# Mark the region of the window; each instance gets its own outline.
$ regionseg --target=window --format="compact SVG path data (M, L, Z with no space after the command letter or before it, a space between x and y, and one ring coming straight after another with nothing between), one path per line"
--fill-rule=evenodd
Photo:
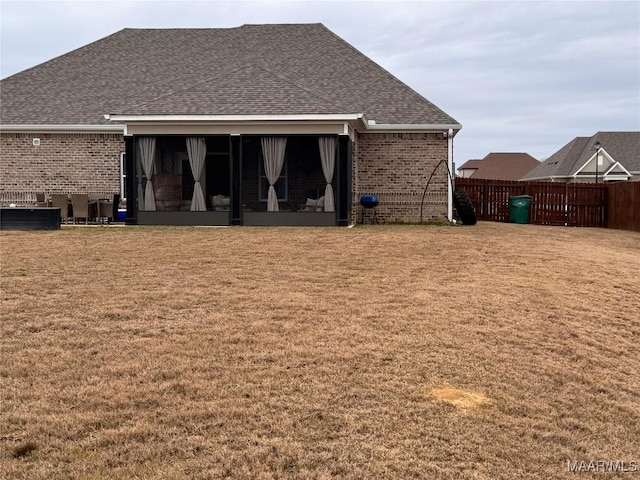
M287 201L288 188L287 169L287 160L285 156L285 159L281 173L274 187L277 195L278 201ZM259 188L259 197L260 201L267 201L268 197L269 183L264 168L264 161L261 153L260 155L259 160L260 165Z
M122 200L126 200L126 154L121 152L120 159L120 195Z

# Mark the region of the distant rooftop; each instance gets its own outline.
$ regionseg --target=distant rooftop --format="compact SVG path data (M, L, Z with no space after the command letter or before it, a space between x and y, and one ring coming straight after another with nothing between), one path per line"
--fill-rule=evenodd
M524 175L522 179L538 179L565 178L573 176L594 154L594 144L599 141L603 149L630 172L636 175L640 173L640 132L599 132L591 137L576 137L533 170Z
M539 165L539 161L527 153L490 153L481 160L469 160L457 169L476 169L476 171L470 175L464 175L468 178L481 179L512 180L519 180L522 176Z

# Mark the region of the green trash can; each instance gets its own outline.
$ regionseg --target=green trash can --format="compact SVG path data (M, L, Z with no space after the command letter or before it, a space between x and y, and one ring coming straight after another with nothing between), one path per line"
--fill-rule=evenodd
M509 197L509 222L521 224L527 224L528 222L530 204L531 206L532 197L528 195L520 195L518 196L513 196Z

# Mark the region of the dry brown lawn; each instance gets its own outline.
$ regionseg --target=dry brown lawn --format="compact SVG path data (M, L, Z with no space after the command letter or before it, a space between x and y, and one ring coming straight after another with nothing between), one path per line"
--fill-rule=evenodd
M640 234L622 231L482 223L475 227L373 226L350 228L68 228L55 232L5 232L1 234L0 478L34 479L325 478L541 479L585 477L568 471L567 461L621 461L631 468L640 456Z

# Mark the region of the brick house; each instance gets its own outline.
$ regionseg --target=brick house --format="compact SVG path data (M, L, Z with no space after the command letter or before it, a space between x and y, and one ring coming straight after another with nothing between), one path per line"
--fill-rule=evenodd
M0 198L6 201L32 198L36 192L57 193L99 192L108 194L119 193L126 199L127 223L143 224L248 225L298 224L303 225L347 225L360 220L359 197L375 194L379 199L378 216L382 221L418 221L426 182L439 164L424 203L424 219L452 218L451 192L445 163L452 167L454 137L462 125L319 23L286 25L249 25L226 29L126 29L1 81L0 146Z

